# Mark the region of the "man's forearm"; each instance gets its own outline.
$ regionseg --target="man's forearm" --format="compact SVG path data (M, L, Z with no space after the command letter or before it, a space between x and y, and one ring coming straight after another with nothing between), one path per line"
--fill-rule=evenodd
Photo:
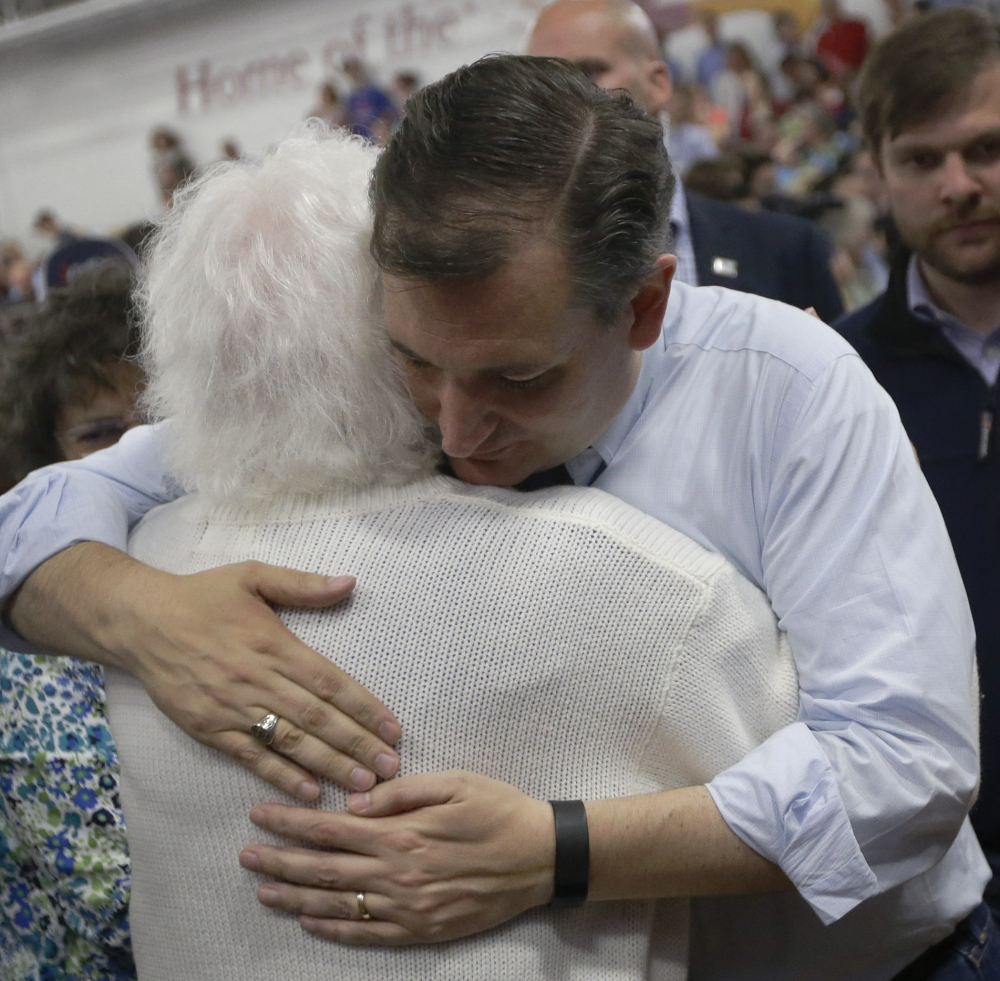
M33 570L13 597L9 614L13 628L42 650L86 658L136 675L157 707L193 738L232 756L266 780L299 799L314 800L320 791L309 771L361 791L396 773L399 758L391 746L400 736L399 722L372 694L288 631L271 604L329 608L351 593L353 577L332 577L246 562L179 576L144 565L112 546L83 541L56 554ZM251 736L252 727L260 718L263 705L280 719L271 743L266 748Z
M143 566L118 549L96 542L81 542L61 551L43 563L29 575L9 601L5 617L14 629L42 651L85 658L107 666L129 668L123 649L110 641L110 622L122 584L139 575L156 575L155 571Z
M705 787L693 787L639 796L586 802L591 850L590 900L652 898L782 891L793 887L782 871L750 848L730 830Z
M437 942L478 933L551 899L555 842L552 808L510 785L470 772L452 771L393 779L348 799L348 811L326 811L263 803L251 810L251 821L268 831L311 848L257 845L244 849L239 859L245 868L278 879L261 887L257 897L266 905L312 918L308 930L332 940L378 944ZM729 829L705 787L692 787L648 795L586 802L590 840L590 900L640 899L782 891L793 888L781 870L748 847ZM382 905L373 923L355 923L356 893L374 894Z

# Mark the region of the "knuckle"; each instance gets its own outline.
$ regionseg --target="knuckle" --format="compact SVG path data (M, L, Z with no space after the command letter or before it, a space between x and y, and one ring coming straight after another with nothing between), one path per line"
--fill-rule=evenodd
M319 732L326 724L328 720L328 714L326 709L322 705L318 704L310 703L303 708L300 714L300 720L302 725L311 732Z
M425 924L429 924L436 921L436 916L440 907L438 901L431 895L427 893L418 893L410 900L410 908L412 912L420 916Z
M315 873L317 884L322 888L330 890L338 890L341 888L342 878L335 867L326 862L319 862L315 868Z
M359 915L359 911L356 902L352 902L346 895L337 895L335 899L331 899L330 903L332 914L338 918L348 920L354 919Z
M424 839L420 833L408 828L401 828L385 832L383 839L386 848L393 852L407 854L419 851L424 845Z
M283 732L277 735L274 744L279 750L286 754L297 750L301 747L306 735L301 729L291 725L286 725Z
M317 697L326 702L334 702L343 690L344 686L341 680L333 673L326 671L317 674L310 689L315 693Z
M396 883L398 887L408 892L413 892L419 890L431 882L431 877L421 869L413 868L398 871L394 877ZM423 902L424 900L418 893L411 901L412 903Z
M283 659L281 646L273 636L267 633L247 634L244 643L245 647L261 658L279 662Z
M445 923L434 920L423 924L421 931L424 941L436 943L449 939L446 932L447 928Z
M339 841L339 836L337 827L333 824L320 822L315 826L314 833L314 838L317 844L325 848L332 848L336 847Z
M252 741L241 741L238 745L233 748L232 755L235 760L245 767L251 768L258 764L264 754L265 750L257 744Z
M369 747L369 743L368 739L364 734L358 733L354 733L347 738L344 744L343 750L347 755L356 760L360 759L365 754Z

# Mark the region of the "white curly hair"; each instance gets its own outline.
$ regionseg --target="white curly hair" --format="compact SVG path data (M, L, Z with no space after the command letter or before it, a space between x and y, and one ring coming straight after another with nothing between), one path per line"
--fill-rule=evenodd
M368 250L373 226L366 189L377 152L356 138L329 132L314 121L266 153L260 161L219 163L181 192L155 235L140 293L144 337L142 360L149 377L144 403L152 418L168 419L168 466L183 486L220 501L250 503L279 493L314 494L339 486L408 479L434 466L425 426L407 396L383 326L378 270Z

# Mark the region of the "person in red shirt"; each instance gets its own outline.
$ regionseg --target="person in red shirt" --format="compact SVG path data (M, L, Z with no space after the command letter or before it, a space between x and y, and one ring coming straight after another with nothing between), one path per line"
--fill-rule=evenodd
M867 27L863 21L845 17L840 8L839 0L823 0L822 10L826 21L826 27L817 42L816 52L835 76L841 76L845 71L859 69L864 60L868 48Z

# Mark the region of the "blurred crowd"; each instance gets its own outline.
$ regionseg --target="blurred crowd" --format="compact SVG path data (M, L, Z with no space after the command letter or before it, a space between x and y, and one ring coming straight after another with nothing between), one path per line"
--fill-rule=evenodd
M718 17L709 10L701 17L706 43L689 78L674 64L675 88L669 111L669 151L675 167L690 190L753 210L764 209L794 214L816 221L830 237L833 248L833 270L847 311L863 306L886 288L893 235L877 167L863 144L853 104L854 81L873 38L865 21L844 15L837 0L824 0L821 18L805 33L793 13L781 9L772 16L773 37L780 56L769 72L759 66L748 44L720 38Z

